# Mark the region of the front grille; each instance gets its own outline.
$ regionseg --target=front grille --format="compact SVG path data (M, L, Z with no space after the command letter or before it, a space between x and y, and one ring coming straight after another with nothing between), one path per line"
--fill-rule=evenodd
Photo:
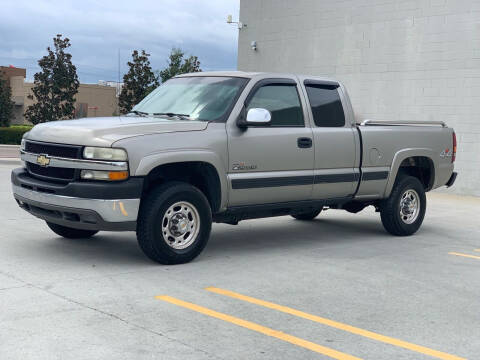
M27 140L25 144L25 151L34 154L43 154L51 156L76 159L82 157L82 146L50 143L31 141ZM42 167L35 163L27 162L27 169L30 174L41 179L62 182L69 182L74 180L78 175L75 169L54 167Z
M75 176L75 169L54 167L43 167L33 163L27 163L27 169L29 173L35 176L49 180L55 180L66 181L66 182L74 180Z
M82 146L69 145L48 143L28 141L26 141L25 147L25 151L32 153L39 154L46 154L52 156L62 157L67 158L81 158L81 154Z

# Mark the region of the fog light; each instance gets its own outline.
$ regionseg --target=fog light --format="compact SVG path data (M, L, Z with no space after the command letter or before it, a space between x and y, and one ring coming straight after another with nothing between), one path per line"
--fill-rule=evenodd
M92 180L115 181L119 181L127 179L129 175L128 171L109 171L87 170L82 170L81 173L81 178L87 180Z

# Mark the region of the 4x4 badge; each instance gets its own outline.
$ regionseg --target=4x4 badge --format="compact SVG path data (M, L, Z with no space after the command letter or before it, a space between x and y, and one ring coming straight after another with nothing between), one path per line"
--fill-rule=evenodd
M448 148L444 150L440 153L440 156L441 158L452 157L453 152L448 149Z
M37 164L44 167L48 166L50 163L50 159L47 155L42 154L38 156L36 160Z

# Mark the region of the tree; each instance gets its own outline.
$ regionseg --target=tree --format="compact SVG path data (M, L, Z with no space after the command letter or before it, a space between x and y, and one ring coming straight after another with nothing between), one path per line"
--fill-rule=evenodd
M11 89L6 79L3 79L0 73L0 126L9 126L13 115L14 104L11 99Z
M25 117L34 124L63 119L70 119L74 117L74 112L75 96L78 91L79 83L76 68L71 61L72 55L64 51L70 46L70 40L67 38L62 39L62 35L58 34L53 40L53 49L47 48L48 53L37 62L42 70L34 75L34 86L32 89L33 95L27 96L31 99L35 99L36 103L28 107L25 113Z
M173 48L169 56L168 67L158 73L162 83L175 76L181 74L195 72L201 72L200 66L200 62L197 56L191 56L187 58L184 58L185 54L182 50L177 48Z
M128 73L124 75L123 80L124 85L123 85L121 93L119 97L119 104L121 113L127 113L146 96L159 85L158 81L154 74L150 65L149 56L143 49L140 55L137 50L134 50L132 54L132 61L128 62L129 69Z

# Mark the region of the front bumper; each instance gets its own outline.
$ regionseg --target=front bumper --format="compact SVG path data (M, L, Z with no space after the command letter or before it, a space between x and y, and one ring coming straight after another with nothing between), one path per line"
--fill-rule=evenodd
M50 222L74 228L95 230L123 231L136 229L136 222L140 204L140 199L143 186L143 178L133 178L120 183L74 182L65 185L42 181L32 177L23 169L15 169L11 174L13 194L19 206L33 215Z

